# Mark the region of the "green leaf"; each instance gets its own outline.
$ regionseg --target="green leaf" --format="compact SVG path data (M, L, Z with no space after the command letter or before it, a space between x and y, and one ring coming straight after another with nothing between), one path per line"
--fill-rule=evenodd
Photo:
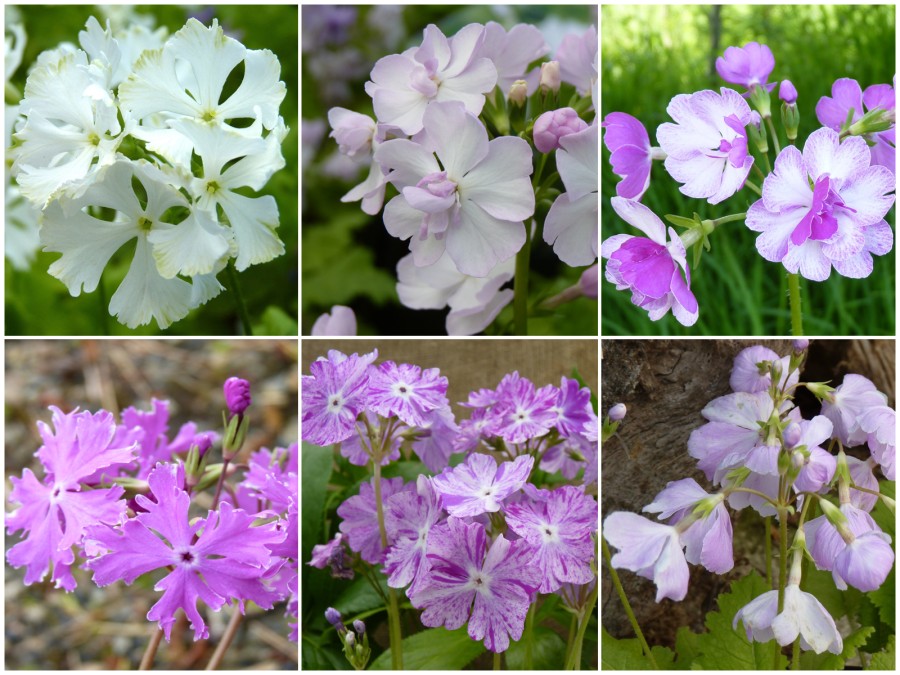
M896 657L895 652L895 636L891 636L888 642L886 649L882 652L874 654L869 662L867 670L895 670Z
M364 577L359 577L348 587L343 591L337 599L332 602L332 606L340 612L345 617L352 617L361 613L384 605L384 600ZM386 581L379 574L379 582L384 594L388 592Z
M896 519L894 514L883 504L880 498L871 513L872 517L882 530L894 540L895 538L895 527ZM896 499L896 483L892 481L883 480L879 482L879 491L889 498Z
M895 568L893 568L881 587L874 591L866 593L867 596L878 609L881 621L895 629Z
M843 639L843 650L839 656L826 651L820 654L810 651L804 651L800 658L800 665L802 670L843 670L846 660L856 655L858 650L867 640L870 634L874 632L874 628L866 626L859 629Z
M323 510L326 499L327 487L331 474L333 461L331 448L302 443L301 449L303 482L302 499L302 537L304 544L304 559L309 560L309 553L314 545L323 543Z
M402 641L404 670L456 670L461 669L486 650L482 642L473 640L469 637L465 626L452 632L442 628L428 629L408 637ZM369 670L392 670L391 649L384 652L369 666Z
M616 639L601 627L601 669L614 670L654 670L652 663L644 654L638 638L622 639ZM670 668L676 655L668 647L654 646L651 651L658 667L662 669Z
M269 305L263 312L261 324L255 325L255 334L269 336L298 335L298 325L296 320L290 316L282 309L278 307Z
M555 632L545 627L535 627L533 631L532 658L532 669L541 670L560 670L565 666L566 647L565 641ZM511 643L509 649L506 653L506 669L511 670L525 670L525 656L526 648L524 636L520 641Z
M685 626L681 626L676 635L676 640L675 649L677 657L672 669L681 670L687 670L691 668L692 662L696 659L699 654L698 636Z
M788 661L781 653L781 649L774 640L765 643L749 642L741 623L736 628L732 628L732 621L737 612L751 601L771 589L763 578L756 571L732 584L730 592L721 594L718 598L719 612L709 612L705 622L708 632L697 636L697 649L699 656L694 663L708 670L771 670L777 661L776 669L783 669Z

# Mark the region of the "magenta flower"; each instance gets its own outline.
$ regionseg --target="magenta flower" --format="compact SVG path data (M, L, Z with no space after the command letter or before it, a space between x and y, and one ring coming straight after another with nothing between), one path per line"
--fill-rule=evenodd
M521 455L511 462L504 462L498 467L495 459L489 455L474 453L469 456L464 463L454 468L445 468L442 473L432 479L435 490L441 495L443 507L452 515L458 517L474 516L487 512L495 512L500 510L502 501L523 487L529 476L535 460L531 455Z
M755 42L750 42L742 47L727 47L723 57L718 57L716 61L716 69L720 77L728 83L744 85L748 90L757 84L764 86L770 91L775 87L775 83L767 84L768 78L775 66L775 59L769 47Z
M888 406L877 406L863 411L859 418L859 429L867 434L867 443L874 459L881 467L885 477L895 481L896 411Z
M606 267L606 278L620 290L630 289L632 293L631 303L648 311L649 318L655 322L671 309L676 319L685 326L694 325L699 315L699 306L690 288L690 274L687 263L685 247L673 228L669 228L670 241L666 241L666 229L661 220L649 209L638 202L615 197L611 201L613 208L621 218L646 234L649 238L623 234L610 236L601 246L601 256L610 260Z
M888 111L896 108L894 88L889 84L872 85L863 92L858 82L849 78L841 78L832 83L832 97L822 96L816 106L816 114L821 124L837 132L841 132L852 108L851 123L859 121L867 110L878 108ZM892 127L886 131L867 134L867 138L875 144L871 147L872 165L882 165L894 173L896 150L896 128Z
M160 464L150 475L148 480L154 499L139 494L135 499L143 511L116 529L100 525L89 528L87 536L93 546L106 552L88 562L95 583L102 587L120 579L129 585L140 576L156 569L171 568L170 572L154 585L154 589L164 593L147 614L148 621L157 621L168 641L177 610L182 609L191 622L195 640L209 638L208 629L197 608L197 600L202 599L214 612L236 599L243 614L245 601L249 600L266 609L270 609L279 596L262 584L261 577L270 562L270 552L266 545L280 542L286 536L270 525L253 527L254 517L226 502L220 503L218 511L209 511L208 516L193 523L189 521L190 496L183 489L183 465Z
M229 377L224 384L224 395L227 406L232 415L242 415L252 402L250 391L250 386L248 381L237 377Z
M588 423L594 415L590 400L591 392L589 388L581 386L577 380L562 376L555 405L553 409L557 416L554 425L562 437L566 437L583 433L584 425Z
M628 569L647 579L651 579L657 586L656 603L667 597L676 601L683 600L687 593L689 578L689 571L678 533L674 527L655 522L630 512L618 512L608 515L603 524L603 535L609 544L620 550L611 558L612 567Z
M812 594L801 591L796 583L790 583L785 587L783 612L778 613L778 591L765 592L738 611L733 620L733 627L736 627L739 621L743 623L748 640L760 642L767 642L774 639L781 646L792 644L799 635L801 649L813 651L818 654L827 651L839 655L843 649L842 639L833 619L825 608Z
M522 443L530 439L546 435L559 418L555 408L560 393L556 387L549 385L536 389L533 383L525 378L520 378L507 396L491 409L491 415L494 420L490 426L490 431L512 444Z
M860 427L860 422L863 414L869 409L885 406L887 399L868 378L855 374L848 374L837 388L823 397L821 413L833 423L835 436L847 447L864 444L868 438L868 433Z
M468 635L475 640L483 640L486 647L493 652L503 652L509 647L510 639L517 640L521 638L531 598L541 585L541 571L532 561L534 553L526 540L508 541L501 533L488 548L484 527L478 522L470 524L451 516L442 530L433 532L428 541L427 557L430 567L421 583L410 596L413 606L424 610L421 615L422 624L431 627L443 626L449 630L458 629L468 621Z
M773 262L782 262L790 273L799 273L809 280L822 281L829 277L832 267L841 275L853 278L867 277L873 270L872 255L883 255L893 247L892 229L883 219L894 202L894 176L882 166L870 166L870 151L862 138L850 137L841 142L838 133L830 129L819 129L808 137L802 153L794 146L787 146L776 159L774 172L765 178L762 198L754 203L747 213L746 224L749 229L761 233L756 242L757 249L764 258Z
M723 87L720 94L710 90L674 96L666 110L676 123L661 124L657 130L657 139L666 155L665 166L669 174L682 185L678 190L690 197L707 199L710 204L718 204L742 189L755 159L749 154L746 127L751 121L751 110L746 101L736 92Z
M426 557L429 532L444 519L439 496L435 491L430 479L421 474L418 478L416 492L404 491L394 494L387 500L384 515L387 535L392 544L387 553L385 560L384 570L388 577L388 585L394 588L401 588L411 584L408 593L411 597L423 582L430 565Z
M404 139L387 140L375 151L375 158L389 173L389 180L401 192L385 206L384 223L389 233L401 239L409 239L416 266L434 264L446 250L459 272L476 277L486 277L497 264L514 256L525 242L525 221L534 213L534 192L529 177L532 172L532 149L525 140L515 137L501 137L489 141L485 126L458 101L431 104L423 117L429 147Z
M788 80L783 80L780 85L779 90L779 98L789 105L795 103L798 97L797 91L793 84Z
M386 361L370 372L367 406L375 412L384 417L395 416L410 426L420 426L425 423L429 412L448 404L446 393L448 382L447 378L440 375L440 371L436 367L423 370L418 366L407 364L398 365L391 361Z
M42 422L38 422L38 429L44 443L36 453L48 474L42 483L29 469L25 469L21 478L10 477L13 487L9 501L22 505L6 517L7 532L25 531L29 536L8 550L7 560L12 567L26 567L24 582L27 586L41 580L52 570L51 580L59 587L71 592L77 585L69 569L74 562L73 547L80 544L86 528L95 523L118 523L125 511L125 501L120 499L124 491L121 487L82 491L84 479L110 466L132 462L137 445L133 443L123 446L117 444L116 425L111 413L104 411L93 414L76 410L66 414L51 405L53 430Z
M378 521L374 487L375 477L361 484L359 494L344 501L337 509L337 514L343 519L339 527L352 551L358 552L365 561L376 565L383 562L386 550L382 545ZM393 495L412 488L412 484L405 486L403 478L381 479L381 499L383 504ZM392 544L389 538L388 545Z
M330 445L344 440L356 433L356 418L365 407L369 379L368 366L377 356L377 351L360 356L355 353L349 356L332 351L326 359L317 360L310 365L311 376L302 376L301 388L302 410L301 426L304 440L322 446Z
M510 529L529 543L536 553L534 561L543 573L539 592L544 593L556 592L564 582L579 584L589 583L594 575L590 565L594 545L590 534L598 529L598 514L596 501L576 487L565 486L552 491L546 501L525 501L509 505L505 510L507 523Z
M624 179L615 185L618 197L640 201L649 186L653 154L648 134L642 123L630 115L620 112L614 112L607 115L601 126L606 129L604 136L604 143L611 153L610 160L613 172Z
M539 116L534 122L533 137L535 146L541 153L548 153L560 147L560 139L571 134L584 130L588 127L587 123L579 117L577 112L569 106L555 110L548 111Z

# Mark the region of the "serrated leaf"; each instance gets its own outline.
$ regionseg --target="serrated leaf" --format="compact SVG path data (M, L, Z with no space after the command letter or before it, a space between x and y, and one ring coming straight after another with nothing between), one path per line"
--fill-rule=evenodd
M880 498L876 504L870 515L884 532L890 536L893 542L895 536L895 532L896 516L884 505ZM896 483L892 481L883 480L879 482L879 491L886 496L892 499L896 499Z
M895 636L891 636L884 651L874 654L870 660L867 667L868 670L895 670L896 665L895 644Z
M692 668L692 664L699 654L698 651L698 636L685 626L681 626L678 630L676 637L675 649L677 657L672 669L685 670Z
M882 622L894 628L896 623L895 618L895 568L892 569L882 586L876 590L866 593L867 596L878 609L880 618Z
M760 670L783 669L788 661L781 653L781 649L774 640L764 643L752 642L747 639L743 626L739 623L737 628L732 628L732 621L737 612L757 597L770 590L765 580L755 572L732 584L730 592L720 594L717 600L720 611L708 613L705 623L709 632L697 635L697 641L699 656L695 663L708 670Z
M856 655L859 648L866 643L869 636L874 632L875 628L864 626L843 639L842 653L838 655L833 654L826 651L820 654L810 651L804 651L800 658L800 665L802 670L844 670L846 660Z
M441 628L428 629L405 638L402 642L403 665L405 670L460 670L486 650L483 643L470 638L467 633L467 629L464 625L462 628L452 631ZM392 670L391 649L384 652L369 666L369 670Z
M612 670L654 670L653 665L643 652L638 638L624 639L616 639L601 627L601 669ZM650 648L659 669L665 669L670 666L674 660L675 655L669 648L657 646Z

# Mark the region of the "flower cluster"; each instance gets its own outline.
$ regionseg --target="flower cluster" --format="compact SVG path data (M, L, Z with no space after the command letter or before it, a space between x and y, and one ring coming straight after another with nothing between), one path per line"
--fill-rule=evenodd
M793 562L788 575L783 567L778 590L767 591L738 611L733 624L743 623L748 639L765 642L774 639L784 647L800 636L801 649L841 654L842 638L831 615L813 595L800 589L803 555L810 555L818 569L831 571L836 587L873 591L882 585L895 564L890 539L869 515L880 496L875 470L894 480L895 410L887 406L887 398L865 377L849 373L838 387L799 381L806 344L799 343L791 354L783 357L763 346L748 347L737 355L730 381L733 392L710 402L701 412L707 422L691 433L687 450L718 492L709 493L691 477L671 482L642 511L658 514L659 522L629 512L614 512L604 519L603 537L619 551L612 557L611 566L631 570L655 582L658 599L683 600L688 592L690 562L720 575L734 568L732 525L728 507L739 510L750 507L762 516L777 516L784 539L790 512L800 512L793 544ZM797 387L804 386L821 401L821 413L806 420L793 402ZM867 449L865 460L845 453L845 448ZM787 541L782 541L782 556L787 557ZM813 518L811 514L818 508L823 515ZM831 501L836 487L837 506Z
M749 229L758 233L756 249L768 261L782 263L787 273L822 282L834 271L849 278L866 278L873 272L873 257L886 254L893 248L893 233L885 218L894 203L895 105L893 85L875 84L862 91L857 81L843 77L832 84L832 97L822 96L815 109L821 127L813 131L801 146L795 144L799 122L796 90L789 80L780 82L781 119L789 145L781 146L772 118L770 94L778 82L767 82L776 64L770 47L752 41L742 47L728 47L715 64L720 78L737 87L675 95L666 110L674 121L661 124L655 132L660 147L653 147L641 121L621 111L608 114L602 124L613 172L621 177L612 206L623 220L650 235L650 239L616 234L602 242L602 256L608 260L605 277L619 289L632 291L632 303L648 311L650 320L658 320L671 308L676 319L686 327L696 323L699 310L691 291L685 251L695 247L694 266L714 229L727 222L744 219ZM681 194L716 205L749 188L758 197L746 212L709 220L668 215L666 220L688 229L678 236L672 229L668 245L661 222L641 201L650 184L652 161L663 160L666 172L679 184ZM765 178L760 188L750 178L751 168ZM769 166L769 145L775 149L774 169Z
M590 390L563 376L560 387L548 385L539 388L516 372L506 375L496 388L472 392L464 405L472 410L469 418L457 422L446 398L447 380L437 370L387 361L375 366L376 353L349 356L334 351L314 363L302 383L302 438L320 445L340 443L340 453L354 464L372 466L375 475L338 507L339 531L331 542L315 547L310 564L344 579L367 564L384 571L389 588L405 588L412 606L420 610L424 626L456 629L468 624L468 635L498 653L522 637L526 615L540 594L559 594L565 603L596 594L596 551L597 503L590 493L597 490L597 419L592 407ZM400 457L414 452L433 475L423 474L409 484L402 478L381 479L381 467ZM534 483L538 467L549 475L560 476L543 487ZM451 461L452 453L461 453L461 462Z
M512 298L512 291L502 288L514 275L514 259L542 229L534 222L536 203L545 198L553 203L543 225L543 238L569 266L590 266L597 257L598 195L598 139L593 110L597 76L597 31L592 26L586 33L566 36L553 59L529 71L528 66L544 59L550 51L539 28L521 23L508 31L495 22L466 25L449 38L435 25L427 26L420 45L376 61L364 90L371 97L375 118L337 106L329 111L328 120L341 155L369 168L366 179L341 198L345 202L361 201L362 210L372 216L381 212L388 234L409 242L410 254L397 264L398 294L402 303L412 309L450 309L446 326L449 334L472 334L484 330ZM335 324L332 331L354 329L354 324ZM555 156L557 175L546 163ZM318 331L327 330L326 324L317 322ZM561 179L563 194L554 185ZM387 201L389 187L395 195Z
M153 587L163 593L147 614L169 638L179 609L189 618L196 640L209 638L209 631L196 602L200 600L213 611L235 603L243 614L245 601L271 610L276 602L287 601L287 614L296 620L298 609L298 446L258 450L251 456L242 479L222 494L221 485L226 479L223 465L210 462L211 446L221 438L215 432L199 432L193 421L183 425L172 439L168 433L168 402L154 399L151 411L125 409L118 424L110 412L62 411L52 407L52 427L38 422L43 444L36 453L47 475L40 479L28 468L20 477L12 477L11 502L19 505L6 520L8 533L25 532L25 538L11 547L6 556L11 567L25 567L24 584L29 585L49 576L56 586L72 592L78 584L71 571L78 557L99 588L119 580L129 584L155 570L168 571ZM215 498L203 515L189 512L197 495L219 483ZM291 639L297 640L297 623L293 623Z
M79 35L80 50L67 43L42 54L30 72L14 125L9 154L18 191L41 213L40 241L45 251L62 254L49 268L50 274L64 282L72 296L94 291L108 262L127 242L136 241L128 272L111 299L108 311L131 329L154 320L163 329L224 290L216 276L230 263L239 271L282 255L284 247L277 235L278 207L272 195L257 196L274 173L285 166L280 146L288 131L278 109L286 93L277 57L270 51L249 49L224 33L216 20L208 27L192 17L183 28L167 38L165 28L152 31L138 23L117 31L91 17Z

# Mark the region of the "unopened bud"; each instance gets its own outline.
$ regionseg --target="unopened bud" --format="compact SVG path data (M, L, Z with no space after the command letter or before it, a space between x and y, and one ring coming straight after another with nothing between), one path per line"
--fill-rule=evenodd
M796 103L783 103L781 109L782 122L788 139L792 141L796 139L800 121L800 114Z
M366 629L365 624L363 621L357 619L353 623L354 629L360 636L364 634Z
M523 80L516 80L512 84L508 93L508 100L513 106L524 107L528 95L527 88L527 83Z
M820 498L819 504L824 514L828 520L836 529L846 543L851 543L855 538L850 529L848 520L844 513L837 507L832 504L828 500Z
M798 451L793 451L791 454L791 459L792 467L798 470L802 469L805 465L806 461L806 457L802 452Z
M328 622L333 626L339 630L344 630L345 628L342 622L342 618L340 612L332 607L328 607L325 611L325 617Z
M545 94L549 92L555 93L559 91L561 83L560 74L560 67L558 61L549 61L541 64L540 87L541 92Z
M791 104L796 102L798 95L797 91L793 84L788 80L783 80L780 85L779 90L779 98L786 103Z
M747 126L749 140L755 145L760 152L764 154L768 152L767 132L758 112L751 110L751 118L750 122Z
M767 87L759 84L754 84L751 89L749 98L758 111L762 118L771 117L770 95Z
M617 403L609 409L608 416L609 420L615 422L620 421L625 418L627 411L625 404L621 403Z
M805 338L795 339L792 344L794 351L801 352L806 350L809 346L809 340Z
M230 377L225 382L223 387L226 404L232 415L242 415L250 405L252 401L250 393L250 386L248 381L237 377Z
M546 112L539 116L533 125L533 137L535 146L540 152L547 153L560 147L560 139L588 128L588 124L580 118L575 110L569 107L559 109Z
M579 282L583 295L588 298L597 300L598 294L598 265L594 264L583 272L580 278Z
M356 645L356 640L355 636L353 632L348 632L345 637L345 641L347 646L352 649Z
M829 386L825 383L821 382L810 382L805 384L806 389L808 390L821 400L826 399L831 393L835 391L835 388Z

